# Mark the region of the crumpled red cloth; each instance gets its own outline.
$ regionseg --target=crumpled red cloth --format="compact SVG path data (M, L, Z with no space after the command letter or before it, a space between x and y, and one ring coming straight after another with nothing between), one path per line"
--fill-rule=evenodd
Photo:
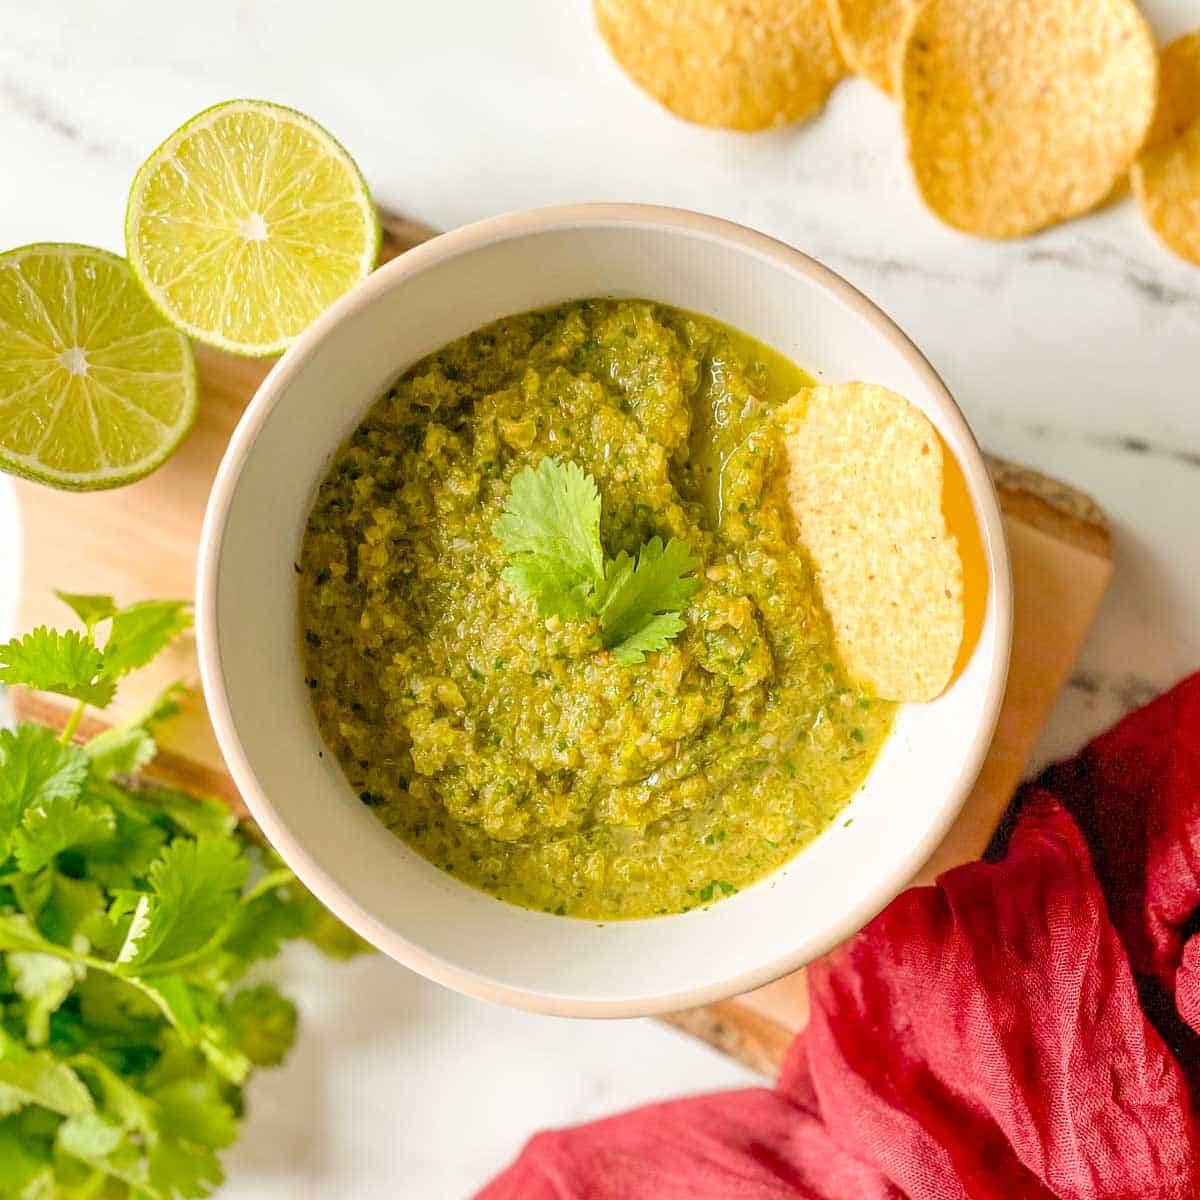
M778 1088L737 1091L659 1104L585 1126L539 1134L477 1200L1109 1200L1195 1200L1200 1194L1200 691L1200 673L1134 714L1021 792L987 859L949 871L934 886L909 889L854 938L810 969L811 1023L790 1049Z

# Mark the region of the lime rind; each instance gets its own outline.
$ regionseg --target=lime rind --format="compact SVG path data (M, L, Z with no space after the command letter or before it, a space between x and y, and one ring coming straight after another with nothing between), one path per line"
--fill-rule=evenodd
M106 250L76 243L31 243L0 254L0 271L16 270L31 303L22 329L0 310L0 471L65 490L90 491L117 487L141 479L162 465L176 450L194 424L198 406L198 383L194 356L188 339L168 324L149 304L126 260ZM121 421L103 421L98 411L115 407L143 427L161 426L153 435L153 449L136 457L114 462L110 457L122 449ZM34 257L62 265L63 306L49 306L20 270L23 264ZM107 303L103 308L78 303L80 286L89 276L74 273L77 266L87 269L107 268L113 276L103 288ZM68 434L72 407L98 450L94 461L84 467L87 456ZM20 426L24 412L24 428L34 430L37 446L18 450L4 434ZM154 341L167 345L178 369L155 369ZM29 399L52 398L54 419L48 425L30 408ZM122 306L133 309L134 321L123 337L106 336L106 322L119 332ZM65 426L53 449L60 465L48 461L45 445L57 423ZM79 367L88 366L74 378L64 364L77 351ZM22 372L45 367L40 375L21 384ZM21 357L7 357L15 343L22 345ZM157 398L146 396L148 382L157 386ZM126 387L135 374L141 387Z
M347 170L363 224L363 243L356 274L344 290L363 279L377 265L382 239L382 227L363 174L342 144L320 124L293 108L268 101L247 99L221 102L200 112L169 135L139 168L131 187L125 216L125 235L130 264L152 303L170 323L198 341L245 357L269 357L285 351L336 295L306 313L300 328L287 334L255 340L229 338L207 324L199 323L170 301L162 285L154 279L140 247L139 228L145 216L146 190L161 166L172 159L185 142L223 118L240 113L269 116L282 123L291 123L314 138ZM232 289L239 280L228 275L224 280ZM236 161L228 165L235 176L239 165ZM321 247L308 247L309 252L320 254Z

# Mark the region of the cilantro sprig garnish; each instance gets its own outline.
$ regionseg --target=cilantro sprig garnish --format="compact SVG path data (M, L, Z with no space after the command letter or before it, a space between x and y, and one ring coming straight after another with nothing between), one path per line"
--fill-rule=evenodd
M605 555L600 536L601 501L594 479L575 464L548 457L515 475L503 510L492 529L508 559L502 578L520 595L534 601L541 616L573 620L597 620L600 643L622 667L642 662L646 654L663 650L686 626L682 614L699 585L689 545L672 537L666 544L657 536L642 544L635 558L623 550L613 559Z
M101 1196L108 1200L171 1200L208 1195L223 1179L218 1153L236 1139L242 1088L254 1066L278 1065L294 1040L296 1008L270 984L239 985L248 967L277 953L283 941L301 936L342 957L361 945L308 894L277 858L242 835L226 805L129 780L155 756L155 725L177 710L178 685L140 712L80 745L73 740L86 704L107 705L123 675L149 661L192 620L186 603L155 600L119 609L108 596L60 595L85 624L85 632L40 629L0 645L0 681L55 692L79 702L62 734L32 722L0 730L0 1197Z

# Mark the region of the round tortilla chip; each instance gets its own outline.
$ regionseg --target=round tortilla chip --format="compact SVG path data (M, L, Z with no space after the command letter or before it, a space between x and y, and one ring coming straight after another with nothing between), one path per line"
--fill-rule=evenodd
M1103 201L1137 156L1153 117L1157 80L1157 58L1151 33L1133 0L928 0L913 18L901 60L900 89L910 161L921 196L937 216L963 231L993 237L1018 237L1086 212Z
M1133 188L1145 217L1160 239L1175 253L1200 266L1200 31L1179 38L1164 49L1160 61L1160 90L1154 122L1144 148L1132 172Z
M597 25L617 61L636 83L678 116L700 124L749 131L800 121L818 110L845 69L831 33L826 0L593 0Z
M941 439L926 416L901 396L875 384L847 383L804 389L783 410L788 496L802 541L813 563L822 599L831 619L837 649L851 677L871 685L881 699L927 702L942 693L953 676L964 633L964 571L957 540L949 530L943 508L944 460Z
M831 23L835 40L844 59L852 71L869 79L890 96L897 93L897 77L908 24L917 0L829 0Z

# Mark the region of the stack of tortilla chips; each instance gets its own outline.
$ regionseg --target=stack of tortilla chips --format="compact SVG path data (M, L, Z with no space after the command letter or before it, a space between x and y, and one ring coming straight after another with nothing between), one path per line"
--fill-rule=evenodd
M1158 56L1152 34L1133 0L594 0L599 29L619 63L640 86L681 117L702 124L749 131L799 122L818 112L835 83L847 72L866 75L901 105L912 175L926 204L942 221L974 235L1016 238L1085 213L1106 201L1129 174L1148 223L1172 250L1200 266L1200 32L1179 39Z

